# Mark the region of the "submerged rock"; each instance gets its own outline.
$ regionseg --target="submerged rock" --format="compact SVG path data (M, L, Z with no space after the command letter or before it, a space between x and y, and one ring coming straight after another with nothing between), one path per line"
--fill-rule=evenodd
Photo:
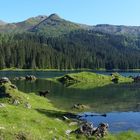
M78 109L79 110L84 109L88 109L89 107L89 106L82 104L74 104L72 107L72 109Z
M33 75L26 75L25 79L28 80L36 80L37 78Z
M21 76L19 77L15 77L14 80L25 80L25 77Z

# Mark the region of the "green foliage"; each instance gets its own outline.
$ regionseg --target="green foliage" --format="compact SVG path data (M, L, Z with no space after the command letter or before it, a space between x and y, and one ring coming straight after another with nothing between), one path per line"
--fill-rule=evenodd
M138 42L134 40L127 46L123 44L123 40L120 40L125 36L119 35L110 35L102 33L92 31L78 30L80 31L75 31L56 37L48 37L44 35L31 33L11 34L0 34L0 54L1 52L0 61L0 69L9 68L13 67L23 69L27 69L31 68L36 69L79 69L83 68L96 69L136 69L140 68L140 54L139 56L140 47Z
M114 83L114 79L117 79L117 83L124 83L131 82L134 80L131 78L124 77L120 75L117 73L115 73L110 76L99 74L94 73L90 72L79 72L81 73L76 73L68 74L59 78L53 78L50 80L56 80L60 82L66 86L73 88L88 89L90 89L98 87L103 87L103 86L111 84L116 83L116 80Z

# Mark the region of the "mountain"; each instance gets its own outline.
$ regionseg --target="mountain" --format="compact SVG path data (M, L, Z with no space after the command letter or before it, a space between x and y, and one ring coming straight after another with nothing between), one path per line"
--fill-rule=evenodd
M7 24L7 23L1 20L0 21L0 25L4 25Z
M14 24L18 27L17 28L24 30L25 31L26 31L38 24L47 18L47 16L40 16L42 15L39 16L30 18L24 21L17 23Z
M65 20L61 18L56 14L53 14L51 15L35 26L29 30L31 32L40 33L50 36L57 36L63 34L65 34L74 30L80 29L81 28L80 25L79 25L75 23L73 23L69 21Z
M61 18L56 14L52 14L49 16L42 16L42 15L35 17L33 17L21 22L8 24L4 24L0 25L0 32L6 32L11 33L9 32L15 33L28 32L39 33L44 34L48 36L57 36L63 34L65 34L74 30L81 29L82 27L78 24L65 20Z
M131 26L117 25L102 24L98 24L100 25L92 26L92 29L95 31L99 31L104 33L115 34L124 34L125 36L125 34L129 35L133 35L137 36L140 35L140 26Z
M30 18L24 21L16 23L1 24L0 25L0 32L12 33L11 32L13 33L26 32L31 28L43 21L43 20L47 18L47 16L40 16L42 15L39 16Z
M4 24L0 25L0 45L1 43L0 52L0 69L13 67L20 68L40 68L63 69L70 69L82 68L101 69L99 68L108 69L140 69L140 26L132 26L112 25L104 24L92 26L81 24L76 23L66 20L62 18L56 14L53 14L49 16L41 16L33 17L21 22Z
M1 21L0 22L0 32L11 32L13 33L29 32L42 34L48 36L58 36L64 34L66 34L72 31L82 29L87 30L91 30L109 34L123 35L138 36L140 35L140 26L130 26L118 25L100 24L92 26L88 25L75 23L64 19L59 16L56 14L51 14L50 16L46 16L42 15L35 17L30 18L24 21L16 23L10 23L6 24L5 22Z

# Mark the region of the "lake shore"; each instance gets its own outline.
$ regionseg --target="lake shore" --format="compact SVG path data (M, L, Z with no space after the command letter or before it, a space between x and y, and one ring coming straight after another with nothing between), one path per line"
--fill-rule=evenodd
M5 89L4 91L10 95L10 98L1 98L0 100L3 107L1 107L0 114L1 112L0 120L1 128L0 126L1 135L0 137L4 139L12 140L18 137L23 137L28 140L47 139L57 138L58 139L60 138L65 140L69 138L73 140L77 140L77 135L75 134L70 134L69 137L66 133L66 130L74 130L78 127L76 126L71 126L69 125L70 121L63 121L61 117L67 112L63 110L61 110L53 106L48 99L39 96L34 94L35 93L27 94L22 92L17 89L10 86L11 84L7 83L9 84L1 84L0 89ZM107 135L104 139L116 140L119 139L124 140L128 138L139 138L140 135L136 133L132 132L121 132L123 133L115 134L111 134ZM87 138L82 135L78 135L79 139L86 140ZM18 103L12 103L13 100L17 100L20 102ZM25 106L25 102L27 104L28 102L28 106ZM93 139L95 139L94 136Z
M124 71L129 72L133 71L131 72L135 71L133 72L137 71L135 72L140 71L140 69L114 69L110 70L106 69L99 68L101 69L90 69L86 68L72 69L27 69L13 68L6 68L4 69L0 69L0 71L59 71L57 72L62 71L98 71L113 72L124 72L122 71L126 72Z

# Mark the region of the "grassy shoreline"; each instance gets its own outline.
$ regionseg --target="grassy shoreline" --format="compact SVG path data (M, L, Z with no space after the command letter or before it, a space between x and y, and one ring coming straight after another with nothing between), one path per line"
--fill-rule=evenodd
M110 72L123 72L121 71L129 72L130 71L134 72L137 71L135 72L140 71L140 69L123 69L125 70L121 69L114 69L110 70L104 69L100 68L102 69L90 69L86 68L76 69L26 69L12 68L6 68L4 69L0 69L0 71L59 71L57 72L62 71L101 71L105 72L103 71L107 72L105 71Z
M112 84L115 83L111 80L117 76L118 80L118 83L130 83L134 80L131 78L124 77L120 75L117 73L113 73L112 77L111 75L108 75L98 74L91 72L80 72L78 73L67 74L61 77L49 78L47 79L55 82L57 82L61 83L65 86L71 88L88 89L96 88L98 87L102 87L106 85Z
M38 96L33 93L29 94L27 94L16 89L11 88L10 84L9 83L7 84L2 84L0 87L0 93L3 92L10 95L10 101L4 98L0 98L0 103L2 103L6 106L0 109L0 138L4 140L12 140L16 139L19 140L23 139L28 140L48 140L57 139L68 140L66 139L74 140L78 139L87 140L88 138L83 136L71 135L66 135L66 130L75 130L77 126L71 126L70 127L69 122L63 121L61 117L67 111L59 109L52 104L51 101L46 98ZM130 131L126 132L122 132L118 134L110 134L107 136L102 139L104 140L124 140L128 139L133 140L139 140L140 136L140 134ZM91 80L92 76L94 76L94 78L97 78L95 74L91 75L93 74L81 73L85 75L82 79L82 81L85 77L87 80ZM11 103L11 99L13 100L17 99L21 102L20 103L19 105L15 105ZM29 109L25 107L25 103L27 103L28 102L31 106L31 108ZM104 77L100 76L101 79L106 79L108 82L108 77ZM79 77L77 77L78 79L79 81ZM93 140L96 138L92 138Z
M66 130L75 130L77 126L70 126L69 123L61 119L62 114L66 111L58 109L57 108L53 106L49 100L43 97L40 97L32 93L31 94L27 94L19 91L17 89L13 89L9 88L9 84L5 84L7 85L1 85L5 87L6 93L13 95L12 98L17 98L18 95L21 99L25 98L24 99L22 103L18 105L14 105L10 103L5 100L0 100L0 102L4 104L6 106L0 109L1 116L0 114L0 138L4 140L15 140L15 139L19 140L23 139L28 140L48 140L57 139L68 140L66 139L74 140L78 139L87 140L88 138L81 135L72 134L68 135L65 134ZM140 134L130 131L126 132L122 132L118 134L110 134L103 138L101 139L106 140L124 140L128 139L133 140L137 140L140 138ZM28 109L24 107L24 102L28 102L33 106L29 109ZM91 138L92 140L96 140L96 138Z

